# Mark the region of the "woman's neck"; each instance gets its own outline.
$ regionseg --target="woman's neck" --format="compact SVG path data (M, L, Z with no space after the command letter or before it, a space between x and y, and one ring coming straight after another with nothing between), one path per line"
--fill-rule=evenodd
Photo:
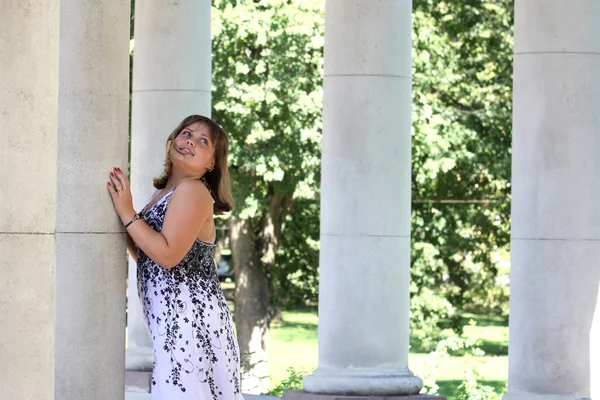
M201 178L199 177L191 176L180 173L177 172L179 171L172 171L167 181L165 188L167 190L169 190L177 186L184 181L189 180L197 180Z

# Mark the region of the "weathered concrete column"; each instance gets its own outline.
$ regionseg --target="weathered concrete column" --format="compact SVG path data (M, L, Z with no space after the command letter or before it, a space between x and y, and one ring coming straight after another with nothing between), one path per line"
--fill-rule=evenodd
M0 3L0 167L3 182L0 191L0 327L0 397L8 399L37 400L50 400L54 398L54 369L55 255L56 189L57 175L56 171L58 88L59 0L19 0Z
M152 178L162 174L166 138L183 118L191 114L211 115L211 2L207 0L175 3L167 0L158 0L149 2L137 2L135 12L135 38L132 109L131 175L132 193L136 210L141 210L153 193ZM151 371L153 359L152 344L142 313L138 294L135 261L130 258L128 288L128 336L127 369Z
M319 313L319 367L304 379L304 390L315 393L369 395L402 395L418 393L423 383L407 367L409 343L409 293L411 186L411 18L412 4L410 0L392 0L381 2L366 0L326 0L324 102L324 124L322 160L320 284Z
M124 399L126 258L124 229L114 211L106 185L109 171L116 166L126 167L128 155L128 130L129 2L106 0L93 1L62 0L60 11L60 49L58 134L58 200L56 230L56 353L55 398L61 400Z
M600 281L600 27L600 4L595 0L564 1L560 0L533 1L517 0L515 4L515 36L513 136L512 258L510 311L509 380L507 399L571 400L590 398L590 383L599 381L598 370L594 376L590 365L599 362L590 350L597 346L600 337L591 335L594 319L597 327L600 312L597 308L598 288Z
M127 159L128 5L105 1L86 7L85 1L5 1L0 8L0 137L0 167L4 174L5 184L0 203L0 318L3 332L0 336L0 383L3 399L123 399L125 261L123 254L125 241L122 226L115 215L105 185L107 172L113 165L124 165Z

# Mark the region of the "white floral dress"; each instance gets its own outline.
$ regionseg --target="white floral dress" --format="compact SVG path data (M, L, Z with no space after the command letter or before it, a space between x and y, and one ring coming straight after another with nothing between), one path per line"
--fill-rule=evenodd
M154 358L152 393L152 400L177 400L181 399L210 400L243 400L241 393L239 349L234 333L231 314L220 286L214 262L214 244L196 240L183 260L172 269L163 269L139 249L137 264L138 291L153 344ZM170 197L176 188L174 188L142 215L145 222L153 229L160 233Z

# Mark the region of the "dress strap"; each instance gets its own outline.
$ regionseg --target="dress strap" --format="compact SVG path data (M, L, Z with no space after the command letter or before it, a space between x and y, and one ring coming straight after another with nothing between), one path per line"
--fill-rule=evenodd
M143 215L146 213L157 204L160 202L176 189L176 187L174 187L165 193L160 196L159 195L161 194L162 190L160 190L153 195L150 200L142 210L139 214Z

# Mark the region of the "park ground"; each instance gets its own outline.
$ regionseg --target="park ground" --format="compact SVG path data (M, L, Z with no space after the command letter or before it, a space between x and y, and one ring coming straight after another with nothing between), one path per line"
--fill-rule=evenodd
M492 387L499 400L506 389L508 374L508 321L506 317L496 316L485 316L465 313L460 317L464 329L462 337L466 339L476 339L480 341L477 347L484 351L484 355L477 357L474 364L470 362L468 357L452 355L435 360L430 351L422 349L419 332L411 332L409 360L409 368L420 378L432 378L439 387L438 394L446 396L448 400L456 400L456 390L465 379L467 371L472 369L474 365L479 378L477 383ZM283 311L281 321L272 323L270 331L269 365L271 394L279 395L282 388L290 388L290 382L299 386L301 377L310 374L318 365L318 322L317 309L311 309ZM232 295L234 283L221 284L228 299L229 306L233 309ZM446 329L441 332L443 337L453 337L457 335L450 329ZM434 362L435 368L431 368Z
M272 389L290 376L290 368L302 375L311 373L318 366L318 350L317 337L318 319L316 310L305 310L301 311L283 311L282 322L273 324L271 328L269 358L271 379L270 384ZM505 391L508 371L508 330L506 318L500 317L464 314L463 319L465 327L463 337L481 339L480 347L486 354L477 358L476 370L480 378L479 382L492 387L499 396ZM439 394L447 396L448 400L455 400L454 393L465 377L465 370L469 368L467 358L458 356L450 356L439 360L437 369L433 376L439 388ZM430 352L420 351L420 343L416 335L412 335L409 359L409 368L417 375L424 378L429 372ZM446 330L442 333L447 336L455 336L451 330ZM476 325L470 326L468 321L474 321Z

